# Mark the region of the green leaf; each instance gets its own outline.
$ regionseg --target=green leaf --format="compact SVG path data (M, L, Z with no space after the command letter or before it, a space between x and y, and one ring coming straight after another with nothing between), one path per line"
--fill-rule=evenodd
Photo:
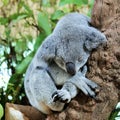
M42 2L42 6L46 7L50 7L50 0L43 0Z
M27 17L28 17L30 16L26 13L16 13L10 16L9 17L10 20L15 23Z
M45 32L47 36L51 33L51 25L49 21L48 15L42 12L39 12L38 17L38 24L39 28L42 28Z
M29 16L33 16L33 12L30 8L30 7L24 4L23 5L23 6L29 15Z
M94 0L90 0L88 4L89 10L87 14L90 18L91 16L91 14L94 3Z
M114 109L110 115L110 116L108 120L115 120L115 119L118 115L119 111L120 113L120 108L116 109Z
M21 54L16 54L16 57L17 61L22 61L23 57Z
M2 1L4 5L8 5L9 4L9 0L2 0Z
M60 0L60 1L59 5L62 6L67 4L71 4L80 5L88 3L88 0Z
M16 81L19 79L20 75L16 73L17 74L14 74L10 77L8 85L8 87L12 85L12 86L15 85Z
M120 118L120 102L118 102L116 106L111 113L108 120L119 120Z
M11 29L8 27L6 27L5 30L5 34L7 39L11 38L10 37Z
M89 3L89 4L92 9L94 2L94 0L90 0Z
M0 120L1 120L2 116L3 118L4 112L2 105L0 103Z
M60 6L67 5L65 4L70 4L70 1L72 0L60 0L59 5Z
M21 54L23 51L24 53L24 51L26 48L26 41L20 40L19 39L16 43L15 48L15 50L17 54Z
M8 23L8 18L6 18L0 17L0 25L4 25Z
M88 4L88 0L82 0L83 4Z
M33 52L25 58L20 64L16 66L16 73L19 74L23 74L26 70L34 55L34 52Z
M35 53L45 38L46 37L44 33L41 33L36 39L36 41L34 47L34 51Z
M33 16L33 12L28 5L26 5L25 1L20 0L18 6L18 14L20 12L21 8L24 9L25 13L26 13L30 16Z
M58 11L55 11L51 18L53 20L57 20L64 15L66 14L61 10L56 10Z

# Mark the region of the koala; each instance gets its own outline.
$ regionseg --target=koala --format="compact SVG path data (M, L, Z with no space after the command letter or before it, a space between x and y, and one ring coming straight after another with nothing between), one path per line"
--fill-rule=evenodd
M55 28L51 34L45 39L39 48L35 55L26 72L24 83L25 91L29 101L32 106L33 106L45 114L49 114L53 111L61 111L64 107L65 104L70 102L72 98L74 98L78 93L81 90L84 94L93 98L96 96L95 89L99 87L96 83L92 81L85 77L85 75L87 71L86 63L93 49L95 49L100 45L106 42L106 38L104 34L99 31L95 28L90 25L90 18L82 14L76 12L74 13L69 13L59 20Z

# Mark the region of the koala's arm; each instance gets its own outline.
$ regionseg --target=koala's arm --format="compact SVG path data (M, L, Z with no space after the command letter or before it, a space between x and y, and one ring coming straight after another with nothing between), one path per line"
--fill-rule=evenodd
M45 68L47 68L49 64L55 57L55 47L57 43L54 41L57 41L54 35L50 34L52 35L49 36L45 39L40 47L37 52L34 58L35 60L34 59L35 63L34 61L34 66L39 66Z
M53 101L57 101L58 100L60 101L69 103L71 99L75 97L80 89L84 94L87 94L85 95L89 96L93 98L95 98L95 93L94 91L97 87L98 88L100 87L95 83L85 77L85 75L87 71L86 65L85 67L84 65L82 73L81 71L77 72L74 76L70 77L64 84L61 90L57 90L53 95L52 98L53 96Z

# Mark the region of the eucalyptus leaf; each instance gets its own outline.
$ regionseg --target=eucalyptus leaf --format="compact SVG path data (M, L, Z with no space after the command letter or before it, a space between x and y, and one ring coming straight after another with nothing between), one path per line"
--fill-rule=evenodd
M8 40L9 37L10 38L11 29L8 27L6 27L5 30L5 34Z
M45 38L46 37L44 33L42 34L40 34L36 39L36 41L34 47L35 53Z
M6 18L0 17L0 25L6 25L8 22L8 18Z
M92 10L93 3L94 5L94 0L90 0L89 3L89 4Z
M27 12L30 16L33 16L33 12L28 5L24 4L23 5L23 6Z
M30 16L26 13L16 13L14 15L13 13L10 17L9 15L9 18L13 23L15 23L27 17L28 17Z
M14 86L20 75L21 74L14 73L16 74L14 74L10 77L9 82L7 88L11 86Z
M1 120L2 116L3 118L4 112L2 105L0 103L0 120Z
M59 5L62 6L68 4L70 4L81 5L87 1L88 0L60 0L60 1Z
M26 41L20 40L19 39L16 43L15 50L17 54L21 54L25 51L26 47Z
M26 70L34 55L34 52L33 52L25 58L19 65L17 65L16 69L16 73L19 74L23 74Z
M13 22L14 24L18 22L23 19L31 17L31 15L29 13L25 12L21 13L15 13L9 16L8 19L8 20Z
M2 1L4 5L8 5L10 0L2 0Z
M119 120L120 116L120 102L118 102L118 103L111 113L108 120Z
M82 0L83 4L88 4L88 0Z
M16 54L16 57L17 61L22 61L23 57L21 54Z
M66 14L61 10L58 10L54 12L54 15L53 13L51 19L53 20L57 20L64 15Z
M49 21L48 15L42 12L39 12L38 15L38 24L39 28L42 28L45 32L47 36L51 33L51 25Z

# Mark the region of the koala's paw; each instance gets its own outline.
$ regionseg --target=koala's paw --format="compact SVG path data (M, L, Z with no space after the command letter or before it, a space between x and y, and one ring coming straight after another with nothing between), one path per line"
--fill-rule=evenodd
M69 103L71 99L70 93L66 90L58 90L52 94L52 95L53 102L59 101L65 103Z
M88 93L87 94L95 99L96 95L100 90L100 87L94 82L88 79L85 79L84 83L85 82L86 83L86 87L85 87Z
M90 86L93 90L97 89L100 89L100 87L94 82L88 79L85 79L85 81L89 87Z

